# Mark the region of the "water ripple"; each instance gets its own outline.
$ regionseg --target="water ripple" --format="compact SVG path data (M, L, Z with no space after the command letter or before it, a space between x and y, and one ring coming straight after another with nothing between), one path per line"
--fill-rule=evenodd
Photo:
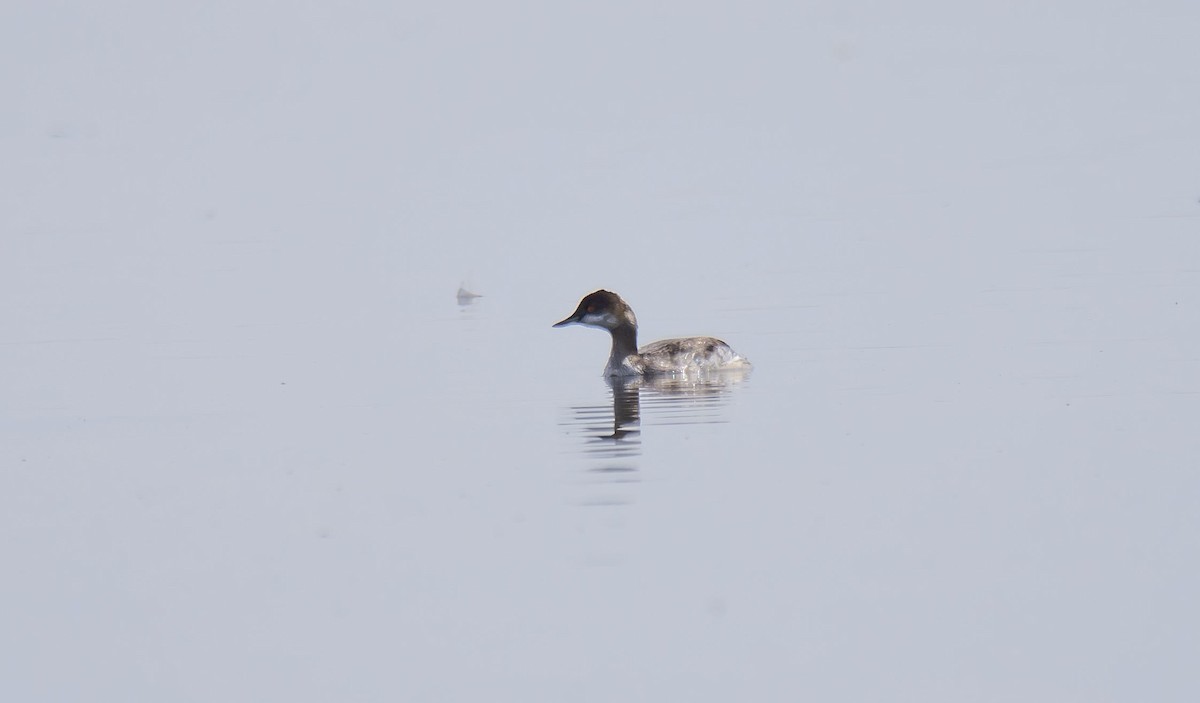
M601 483L611 488L615 484L638 483L642 450L642 427L717 424L730 422L725 413L737 385L749 378L749 371L738 371L693 378L662 377L627 379L608 379L609 393L604 402L578 404L565 407L560 425L579 440L574 451L582 460L587 483ZM630 500L607 496L600 504L608 505L627 504ZM596 500L588 499L581 504L596 505Z

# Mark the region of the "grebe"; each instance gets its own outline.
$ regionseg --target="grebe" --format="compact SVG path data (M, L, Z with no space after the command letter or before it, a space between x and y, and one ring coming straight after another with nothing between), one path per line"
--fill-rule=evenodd
M682 374L730 369L748 369L751 363L739 355L723 341L712 337L694 337L670 339L655 342L637 349L637 320L631 308L619 295L605 290L598 290L584 297L573 314L552 326L559 327L576 324L608 330L612 337L612 349L604 374L610 377L628 377L658 374Z

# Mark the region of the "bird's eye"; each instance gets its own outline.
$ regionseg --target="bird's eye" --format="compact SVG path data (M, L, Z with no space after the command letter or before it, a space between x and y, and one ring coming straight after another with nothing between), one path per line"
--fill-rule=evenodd
M588 305L586 311L589 313L594 313L595 311L595 306L593 305Z

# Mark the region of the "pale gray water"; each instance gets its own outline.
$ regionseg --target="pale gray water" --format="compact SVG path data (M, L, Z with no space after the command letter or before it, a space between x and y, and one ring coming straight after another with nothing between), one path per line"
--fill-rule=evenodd
M1196 701L1200 414L1200 113L1199 8L1181 1L1114 10L1089 4L744 6L410 6L365 1L348 7L15 5L0 11L1 70L13 107L0 116L0 304L5 324L0 336L0 699L17 701L776 701ZM689 334L718 335L756 364L752 375L728 386L612 388L601 378L609 341L599 330L549 328L599 286L620 292L638 313L644 341ZM459 305L461 284L485 297Z

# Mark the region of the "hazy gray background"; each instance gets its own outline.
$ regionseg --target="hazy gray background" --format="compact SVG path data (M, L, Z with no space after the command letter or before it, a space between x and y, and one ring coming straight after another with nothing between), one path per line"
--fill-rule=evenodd
M1199 593L1200 245L1200 6L1195 3L684 3L65 3L7 2L0 11L0 535L0 699L16 701L1180 701L1198 700ZM680 334L718 334L757 364L751 379L709 395L641 391L642 433L618 445L596 439L613 412L601 332L549 329L597 286L621 292L640 315L644 340ZM453 293L464 279L486 298L460 310Z

